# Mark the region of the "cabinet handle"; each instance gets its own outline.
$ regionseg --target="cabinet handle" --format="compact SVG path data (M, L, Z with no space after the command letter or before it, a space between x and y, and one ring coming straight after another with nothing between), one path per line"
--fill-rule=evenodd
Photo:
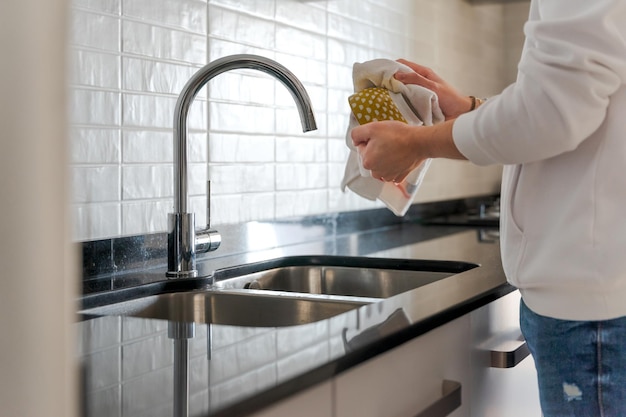
M517 340L521 343L514 350L490 350L491 362L490 366L494 368L512 368L519 364L524 359L530 354L527 344L521 335Z
M445 417L461 406L461 383L455 381L445 380L442 383L442 397L437 400L415 416L416 417Z

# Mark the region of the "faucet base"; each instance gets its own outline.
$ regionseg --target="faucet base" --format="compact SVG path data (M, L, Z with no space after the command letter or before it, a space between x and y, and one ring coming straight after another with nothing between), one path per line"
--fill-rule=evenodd
M191 278L197 278L198 276L198 271L196 270L193 270L189 271L170 271L166 272L166 277L174 279L176 278L180 279Z
M168 217L169 226L168 237L168 268L167 277L176 278L192 278L197 277L196 263L194 217L194 213L170 213Z

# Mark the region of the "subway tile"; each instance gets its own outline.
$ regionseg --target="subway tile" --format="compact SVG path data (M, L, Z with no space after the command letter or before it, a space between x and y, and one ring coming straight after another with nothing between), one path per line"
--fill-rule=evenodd
M100 351L109 348L117 346L121 340L121 322L120 317L107 316L107 317L98 318L97 324L95 320L88 320L80 323L80 326L76 326L78 345L78 354L83 355Z
M211 165L209 169L209 177L215 186L211 188L213 195L226 194L235 194L247 192L273 192L275 181L274 164L256 164L248 163L246 164L224 165Z
M295 27L283 25L276 25L276 47L282 53L310 58L318 60L326 60L326 41L324 36L305 31Z
M240 43L266 48L273 48L275 45L275 23L272 21L240 13L219 7L209 5L209 35L215 37L231 40Z
M122 386L122 415L127 416L136 415L145 411L164 406L172 401L173 395L173 371L172 367L167 367L143 375L139 377L125 382Z
M328 161L335 164L328 164L331 166L337 164L344 166L348 158L349 153L350 149L348 147L344 138L337 139L333 138L328 140Z
M74 167L72 170L72 188L75 201L79 203L96 202L110 202L119 200L120 184L120 174L118 166L102 165L103 166L83 167Z
M276 162L294 162L325 163L327 160L327 140L320 138L312 138L296 136L292 137L276 137Z
M139 319L131 317L123 317L121 322L122 340L124 342L131 342L141 338L150 337L154 337L167 331L167 323L160 320L151 320Z
M121 80L120 69L120 58L117 54L91 51L74 48L69 51L70 58L69 62L70 81L73 85L95 87L106 89L119 89Z
M173 174L171 165L151 165L145 166L141 165L123 166L122 200L168 197L172 195Z
M111 14L119 14L121 9L121 0L72 0L72 7L78 7Z
M337 114L342 115L347 117L350 113L350 109L348 101L349 96L353 94L352 84L346 86L346 88L340 89L336 88L328 89L328 111L332 114Z
M120 385L92 392L87 392L85 395L85 408L87 412L87 415L104 416L111 417L121 417L121 406L120 408L121 400L121 387Z
M321 34L325 34L326 28L326 10L313 3L301 2L293 2L277 1L275 15L276 21L296 27L300 29L309 31ZM277 33L277 38L280 36Z
M352 17L348 17L332 13L328 13L327 36L345 41L349 41L362 44L367 45L369 40L369 27L361 21L353 19Z
M279 360L277 364L277 377L279 381L285 381L307 369L307 364L313 361L319 361L323 358L329 358L329 346L327 342L321 342L303 349L292 355L286 358Z
M173 404L169 402L167 403L162 403L155 406L151 405L147 405L147 408L141 410L137 410L132 416L137 417L170 417L174 415ZM126 415L123 416L126 417Z
M91 90L83 90L77 89L70 92L69 113L70 123L77 125L112 126L119 126L121 121L120 112L120 93Z
M303 84L311 84L322 85L326 84L327 69L325 61L313 59L307 56L298 56L281 52L276 54L276 61L283 65L296 75Z
M274 0L253 1L231 0L209 0L209 5L215 5L230 9L237 12L268 18L270 19L274 17L275 13L276 1Z
M178 96L189 79L198 71L198 67L180 64L130 57L123 57L122 63L123 73L123 89L129 91L169 94L174 94ZM203 90L201 90L197 97L207 97Z
M124 0L124 15L155 24L182 29L201 34L206 34L207 30L207 6L206 1L182 0L173 1L165 0Z
M120 133L119 129L109 129L83 128L75 127L70 129L71 153L71 160L73 164L109 164L118 163L121 158Z
M328 2L328 12L333 15L347 17L362 21L368 21L372 15L372 2L370 1L359 2L339 1Z
M161 59L180 61L193 64L204 64L206 57L206 41L204 36L143 23L132 21L123 21L122 26L122 30L124 34L122 41L122 51L126 53Z
M167 214L173 212L173 199L167 200L158 200L131 202L126 202L121 205L122 211L122 236L128 236L159 232L163 232L167 230L168 226Z
M141 130L127 130L123 130L122 156L122 162L127 163L173 163L173 135L172 131ZM208 162L208 145L205 133L192 133L188 133L187 142L189 163Z
M211 200L211 216L214 224L227 224L240 223L255 220L265 220L275 218L275 202L273 193L246 193L248 194L222 195L214 195Z
M80 10L75 10L71 13L70 28L70 44L77 45L107 51L120 51L120 20L118 18L97 13L93 13Z
M128 380L151 372L172 365L173 361L173 339L168 338L167 334L162 333L151 338L143 339L133 343L126 344L122 346L122 361L121 366L123 379Z
M194 323L194 337L189 339L189 354L191 358L197 357L202 359L206 361L208 353L207 348L207 333L209 330L210 324L204 324Z
M305 191L301 190L297 192L289 191L276 193L276 217L281 218L316 214L327 213L327 190L313 190Z
M209 58L208 61L210 62L228 55L241 54L250 54L264 56L268 58L274 58L275 54L268 46L264 47L258 47L250 45L238 43L232 40L227 40L211 37L210 37L208 41Z
M353 62L348 65L340 65L332 63L328 63L327 66L328 77L327 82L328 87L340 89L350 88L352 91L353 81L353 69L352 71ZM364 62L368 59L364 59L360 62Z
M328 179L328 185L331 190L340 189L342 181L344 176L346 164L345 162L340 162L336 163L331 163L327 165L329 181Z
M102 204L89 203L87 204L74 204L71 209L73 224L73 238L79 241L94 240L119 236L121 232L120 203L110 203Z
M350 124L350 111L346 99L345 109L342 109L341 112L332 112L327 115L328 121L328 136L331 138L345 138L347 134L347 130Z
M203 355L199 357L190 357L189 362L189 388L190 402L195 393L203 393L208 394L209 372L209 362L207 358L206 350Z
M262 105L272 105L275 101L275 92L276 80L269 75L259 71L253 70L240 70L223 73L216 77L210 84L210 98L214 100L239 102L244 103L254 103Z
M173 128L174 111L176 103L176 98L155 95L135 94L124 94L122 98L123 116L123 125L127 127L166 128ZM189 129L198 129L206 130L207 126L206 117L206 103L202 100L195 100L190 107L188 116L187 123Z
M327 131L326 114L323 112L314 113L317 129L312 131L303 132L303 128L298 111L295 107L293 108L277 108L275 112L276 114L276 126L275 133L281 135L286 135L296 137L306 137L310 138L315 137L321 138L326 137Z
M173 140L171 132L136 130L125 130L123 133L123 142L122 146L123 152L123 163L164 163L173 161Z
M189 416L202 416L209 415L210 408L209 401L209 394L208 389L205 391L190 393L189 404ZM171 413L166 417L169 417L173 414Z
M276 331L261 334L257 336L223 348L217 349L211 355L219 359L209 363L209 369L212 384L218 384L223 381L226 381L244 373L251 372L264 366L268 357L273 359L276 355Z
M216 102L209 103L210 110L209 117L209 124L212 130L237 133L262 134L266 135L275 133L275 122L274 111L272 108L259 106L249 106L238 104Z
M311 346L318 344L327 344L329 325L327 321L323 320L314 323L310 323L304 326L295 326L286 328L277 334L276 347L278 359L287 358L302 351Z
M312 189L318 189L325 188L328 182L326 166L324 164L312 163L308 164L300 163L294 164L286 163L276 165L276 189L279 191L285 191L289 190L298 191Z
M242 163L257 162L262 162L266 163L273 162L275 157L275 143L279 142L272 136L238 134L220 133L211 133L208 143L210 158L213 163L234 162ZM280 149L276 148L276 154L278 155Z
M81 365L86 375L86 391L90 392L109 387L117 384L121 381L120 368L120 347L113 348L101 351L85 356Z
M255 370L243 375L212 387L209 395L211 399L210 408L214 410L224 407L243 395L251 395L259 391L263 387L277 382L276 368L274 364Z
M219 350L238 343L248 339L255 338L267 333L275 333L275 329L271 328L264 328L260 327L256 328L252 327L238 328L234 328L227 326L213 326L211 330L212 336L211 344L213 350Z

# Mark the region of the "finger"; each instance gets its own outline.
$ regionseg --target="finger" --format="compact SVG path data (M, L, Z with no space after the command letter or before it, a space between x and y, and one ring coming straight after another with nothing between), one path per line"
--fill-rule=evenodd
M401 63L407 66L417 73L424 77L428 79L435 79L436 75L429 67L423 66L413 62L403 59L399 59L397 62Z
M353 143L355 147L359 147L362 145L366 145L370 138L370 130L369 126L365 125L360 125L362 126L357 126L352 129L351 134L351 138Z
M421 86L426 88L433 89L434 83L421 75L417 73L413 72L397 72L394 76L397 80L405 84L412 84Z

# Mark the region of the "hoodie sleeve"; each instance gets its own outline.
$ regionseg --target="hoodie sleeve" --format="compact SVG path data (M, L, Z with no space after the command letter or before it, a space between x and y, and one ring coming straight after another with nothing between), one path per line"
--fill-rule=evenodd
M526 41L518 69L518 80L497 96L491 98L478 110L461 115L454 123L453 132L454 141L461 153L471 161L480 165L499 164L520 164L546 159L574 149L601 126L606 116L611 95L626 83L626 0L533 0L530 17L524 28Z

